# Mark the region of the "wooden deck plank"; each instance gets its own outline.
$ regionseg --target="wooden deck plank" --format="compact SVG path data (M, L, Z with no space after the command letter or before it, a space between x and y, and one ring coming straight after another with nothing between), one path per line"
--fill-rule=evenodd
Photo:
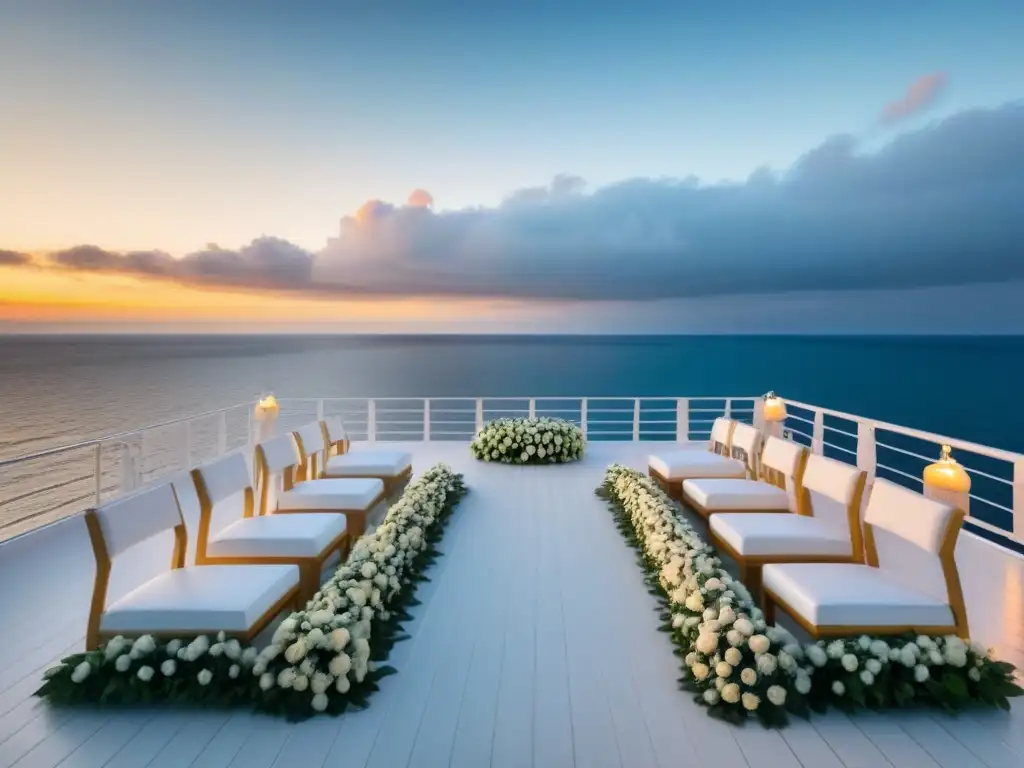
M594 491L607 464L617 461L644 469L651 444L594 444L584 462L564 467L517 468L472 462L463 443L408 444L418 470L442 460L465 473L472 489L441 542L442 556L416 594L422 601L406 626L412 637L394 648L391 661L400 673L383 681L368 710L295 724L247 713L54 711L31 697L46 666L81 647L84 623L66 622L38 645L17 630L18 595L3 598L10 609L0 617L0 636L11 638L11 653L0 665L0 765L125 768L226 768L231 765L381 767L480 766L683 768L712 764L722 768L775 767L1018 768L1024 764L1024 709L1017 700L1010 713L976 712L955 719L936 713L900 712L877 716L830 714L776 733L754 726L740 729L712 719L675 685L681 670L668 638L655 630L659 622L635 560ZM1024 652L1014 616L987 604L972 611L972 627L985 643L1012 653ZM990 567L978 558L995 560L996 576L1011 580L1024 571L1023 561L992 558L993 550L970 543L957 551L961 568ZM92 578L80 556L73 560L76 578L62 595L68 609L81 604ZM976 569L965 585L968 602L982 586L984 573ZM52 590L69 580L65 572L50 585L39 579L38 588Z

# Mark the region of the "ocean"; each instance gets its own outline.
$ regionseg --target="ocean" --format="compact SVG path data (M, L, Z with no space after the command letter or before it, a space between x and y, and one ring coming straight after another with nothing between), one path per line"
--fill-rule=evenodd
M584 336L128 336L58 337L24 336L0 338L0 458L7 458L247 401L266 391L281 397L385 397L642 396L649 397L755 395L771 389L786 397L850 413L1024 453L1024 409L1019 382L1024 381L1024 337L960 337ZM8 483L0 476L0 521L15 512ZM40 482L35 470L18 474L19 486L34 487ZM89 495L84 491L67 498L72 505Z

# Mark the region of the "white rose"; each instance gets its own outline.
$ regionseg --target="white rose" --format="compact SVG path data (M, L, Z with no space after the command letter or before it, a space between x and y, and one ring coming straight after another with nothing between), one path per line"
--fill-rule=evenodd
M756 657L756 664L759 671L765 675L770 675L774 673L777 667L777 662L776 657L771 654L762 654Z
M241 671L240 665L233 664L229 667L228 674L231 679L236 679L239 675Z
M743 643L744 637L742 633L735 629L730 629L726 634L726 638L729 644L734 647L738 647Z
M809 661L816 667L823 667L827 662L828 658L826 653L823 648L815 644L807 647L806 651L806 655Z
M708 665L701 662L697 662L691 667L691 672L696 680L701 681L705 680L710 675L710 669Z
M326 710L328 705L328 698L326 694L322 692L316 694L312 697L311 704L312 708L318 712L322 712Z
M271 673L267 672L260 675L259 684L261 690L268 691L275 685L275 676Z
M832 692L837 696L843 696L845 692L845 686L841 681L835 680L832 685Z
M742 660L742 654L736 647L730 647L725 651L724 658L731 666L738 666Z
M213 675L211 671L207 669L202 669L197 675L197 679L201 686L205 686L209 684L212 680Z
M918 665L914 667L914 678L919 683L923 683L928 680L930 674L926 665Z
M754 669L748 667L742 670L740 676L741 682L748 686L753 686L757 680L757 675Z
M77 684L83 682L88 677L91 672L91 666L88 661L83 661L74 668L71 677L72 681Z
M703 692L703 699L708 705L712 706L718 703L720 699L720 695L717 690L713 688L709 688Z
M785 704L787 694L786 689L778 685L772 685L767 690L767 697L772 704L780 707Z
M715 672L718 677L727 678L732 674L733 668L727 661L720 661L715 667Z
M740 690L739 685L732 683L728 683L721 689L721 698L728 703L734 704L740 701Z
M148 682L153 678L154 674L154 669L150 666L141 666L137 672L138 678L144 682Z
M882 663L876 658L871 658L866 661L865 664L866 669L873 675L877 675L881 672L882 668Z
M760 703L759 697L752 693L742 693L742 704L744 708L749 711L755 711L758 707Z
M698 651L707 655L713 653L717 650L719 642L718 634L703 632L698 635L695 645Z
M973 667L968 670L968 675L969 679L975 682L979 682L981 678L980 670L976 667Z
M770 648L770 640L764 635L757 634L751 637L749 643L751 650L758 654L766 653Z
M338 692L343 694L347 693L350 689L351 684L347 677L340 677L335 680L335 687Z
M297 674L292 684L293 689L300 692L306 690L309 686L309 677L303 674Z
M841 664L846 671L851 673L857 670L859 665L859 662L856 656L852 654L846 654L841 657Z
M160 669L162 674L167 677L173 676L176 670L176 663L175 659L166 659L161 665Z
M129 654L123 654L118 656L115 663L115 668L117 671L122 673L127 672L131 665L132 660Z
M795 677L794 681L794 685L798 693L805 695L810 692L812 685L810 676L805 673L801 670Z
M842 658L846 652L845 649L845 644L843 640L835 640L826 645L826 651L829 658L836 660L838 660Z
M860 672L860 677L865 686L869 686L873 685L875 678L873 674L867 669L865 669Z
M307 648L304 639L300 637L285 650L285 659L291 664L297 664L306 656Z
M754 632L754 627L751 621L744 617L741 617L734 622L734 628L739 631L745 636L750 637Z

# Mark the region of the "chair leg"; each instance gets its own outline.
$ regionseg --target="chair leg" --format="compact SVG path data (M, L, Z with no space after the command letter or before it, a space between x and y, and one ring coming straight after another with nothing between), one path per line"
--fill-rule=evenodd
M305 605L313 596L319 588L319 582L321 567L320 561L314 559L303 560L300 566L300 604Z
M761 603L765 623L769 626L776 624L776 605L767 591L763 591Z
M751 595L755 604L764 602L761 575L761 565L750 564L739 562L740 579L747 588Z
M366 512L345 512L347 520L346 527L347 538L351 541L355 541L362 535L366 528Z

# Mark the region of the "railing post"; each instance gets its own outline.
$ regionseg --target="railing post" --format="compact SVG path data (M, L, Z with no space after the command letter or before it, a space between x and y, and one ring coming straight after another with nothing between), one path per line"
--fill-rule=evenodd
M867 472L867 481L869 485L874 481L876 474L876 466L877 458L875 429L872 423L865 421L857 421L857 449L856 453L858 469Z
M191 469L191 424L189 420L182 421L183 436L182 437L182 454L185 470Z
M322 421L324 418L325 409L324 406L324 398L317 399L317 406L316 417L317 421Z
M95 484L94 495L95 506L99 506L102 502L102 443L97 442L95 448L94 482Z
M813 422L811 452L817 454L822 455L824 452L824 413L820 410L815 410Z
M638 399L634 399L633 410L633 419L632 438L634 442L639 441L640 437L640 416L641 410L640 405L641 405L639 397Z
M690 438L689 421L689 398L678 398L676 402L676 442L688 442Z
M428 443L431 439L431 406L430 399L426 398L424 401L423 422L423 440Z
M217 456L221 456L225 454L227 450L227 418L226 411L222 410L219 414L217 438Z
M1012 522L1013 534L1019 541L1024 541L1024 459L1019 459L1014 462L1012 506L1013 510L1013 518Z
M580 416L581 426L581 430L584 438L587 438L588 429L587 425L588 417L587 410L588 412L588 401L586 397L581 400Z
M725 401L723 417L727 419L732 419L732 399L728 398Z
M529 411L528 412L529 418L532 419L536 417L536 402L534 398L529 399L528 407Z
M141 472L140 463L142 444L142 435L136 434L125 438L120 444L120 494L126 494L141 486Z
M483 399L475 399L475 432L478 433L483 429L484 421Z
M377 429L376 420L376 407L375 400L371 399L367 401L367 440L372 443L376 441L376 433Z
M764 397L759 397L754 400L753 422L753 426L767 436L766 426L767 426L764 416Z

